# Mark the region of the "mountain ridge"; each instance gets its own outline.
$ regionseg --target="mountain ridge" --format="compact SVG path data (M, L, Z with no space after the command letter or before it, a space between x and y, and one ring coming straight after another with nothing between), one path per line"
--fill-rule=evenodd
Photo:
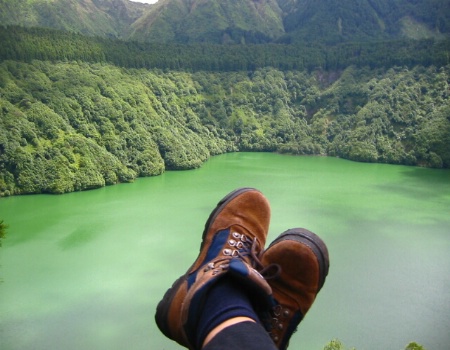
M27 27L45 27L68 31L77 32L86 35L108 37L123 38L129 26L139 18L148 7L148 5L133 2L126 0L32 0L18 3L13 0L0 0L0 24L5 25L19 25Z
M322 42L328 44L351 41L387 40L405 38L418 39L431 38L438 39L450 36L450 4L445 0L340 0L240 0L160 0L154 4L135 3L128 0L32 0L18 4L11 0L0 0L0 24L5 25L13 25L47 27L78 32L88 35L103 36L135 41L169 43L194 43L203 42L220 44L235 43L279 43Z
M351 17L343 4L351 5L353 0L342 0L341 8L331 13L337 1L246 0L247 10L233 6L233 0L221 3L211 0L204 6L205 0L162 0L156 5L136 6L125 0L30 0L15 9L13 0L0 0L0 130L0 196L30 193L64 193L132 181L137 177L157 175L166 170L197 168L212 155L233 151L263 151L295 154L336 156L357 161L415 165L442 168L450 168L449 40L432 40L441 37L448 38L446 16L419 17L418 4L429 3L443 4L440 0L416 0L412 10L384 16L391 9L384 0L361 1L361 10ZM52 24L61 28L34 28L45 19L47 27ZM266 26L256 27L251 22L256 16ZM430 40L401 40L404 31L413 38ZM360 26L365 15L373 25ZM7 16L12 22L21 20L22 26L4 22ZM202 28L200 20L216 26ZM24 28L24 17L33 28ZM266 24L261 15L272 18ZM395 0L396 7L406 0ZM160 42L140 43L153 39ZM321 15L327 9L328 18Z

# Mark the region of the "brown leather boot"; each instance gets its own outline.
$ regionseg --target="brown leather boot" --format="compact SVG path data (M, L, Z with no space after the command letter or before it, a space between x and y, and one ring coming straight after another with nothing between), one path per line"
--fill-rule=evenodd
M268 201L258 190L251 188L241 188L232 192L220 201L207 220L203 234L199 255L193 264L184 275L174 282L173 286L167 291L157 307L155 319L160 330L169 338L190 349L194 349L194 335L197 323L207 291L223 276L230 276L239 280L243 287L250 292L257 308L262 305L267 306L271 299L271 289L267 282L254 268L256 258L264 248L270 220L270 209Z
M271 279L267 279L272 289L275 305L267 315L259 315L278 348L283 350L287 348L290 338L305 315L310 308L323 285L329 269L329 257L326 245L317 235L305 229L295 228L286 231L273 241L262 256L261 262L266 268L277 267L279 272Z

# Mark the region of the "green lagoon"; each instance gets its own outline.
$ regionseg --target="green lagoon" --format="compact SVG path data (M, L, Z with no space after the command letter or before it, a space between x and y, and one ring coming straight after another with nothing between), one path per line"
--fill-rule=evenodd
M347 346L362 350L401 350L411 341L416 341L428 350L447 350L450 342L450 171L390 165L357 163L340 159L323 157L299 157L262 153L234 153L213 157L199 170L169 172L157 177L139 179L134 183L63 195L38 195L0 198L0 217L10 226L0 249L0 350L75 350L155 349L174 350L182 348L160 334L154 322L155 307L167 288L188 268L197 255L204 223L219 199L237 187L257 187L268 197L272 206L272 219L268 242L288 228L304 227L320 235L328 245L331 261L330 274L316 301L292 339L290 349L320 350L330 340L338 338Z

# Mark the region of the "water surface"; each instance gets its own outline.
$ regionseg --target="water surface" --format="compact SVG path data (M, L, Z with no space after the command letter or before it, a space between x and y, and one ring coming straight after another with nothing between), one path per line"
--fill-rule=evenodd
M155 306L171 283L188 268L197 255L204 222L219 199L236 187L249 186L261 189L272 203L272 219L268 242L290 227L305 227L319 234L328 245L331 259L330 274L315 303L291 341L291 349L321 349L331 339L338 338L347 346L358 350L401 349L410 341L417 341L430 350L446 350L450 343L450 292L450 171L388 165L357 163L339 159L319 157L297 157L258 153L236 153L214 157L200 169L181 172L168 172L159 177L140 179L132 184L124 184L81 193L0 198L0 217L10 226L0 251L0 346L1 350L54 349L159 349L174 350L182 348L159 333L153 319Z

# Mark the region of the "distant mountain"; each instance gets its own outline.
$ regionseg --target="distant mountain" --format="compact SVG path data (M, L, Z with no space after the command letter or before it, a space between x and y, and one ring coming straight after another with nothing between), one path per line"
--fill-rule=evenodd
M286 32L283 41L323 41L328 42L355 41L379 39L408 38L416 39L431 38L437 38L450 35L450 2L445 0L315 0L277 0L283 12L284 27Z
M348 41L384 40L404 38L420 39L450 37L450 2L446 0L159 0L156 4L147 5L126 0L30 0L26 1L0 0L0 23L4 25L13 24L18 25L48 27L79 32L84 34L105 36L149 42L176 43L191 43L198 42L221 43L313 42L334 43Z
M129 38L139 40L151 41L192 43L192 42L237 43L253 43L270 42L275 40L284 34L284 29L281 10L275 0L161 0L132 25L132 31Z
M143 15L150 6L140 3L133 2L126 0L29 0L25 1L9 0L0 0L0 24L5 25L20 25L28 27L46 27L77 32L87 35L105 36L110 37L123 38L123 34L127 32L130 25Z

